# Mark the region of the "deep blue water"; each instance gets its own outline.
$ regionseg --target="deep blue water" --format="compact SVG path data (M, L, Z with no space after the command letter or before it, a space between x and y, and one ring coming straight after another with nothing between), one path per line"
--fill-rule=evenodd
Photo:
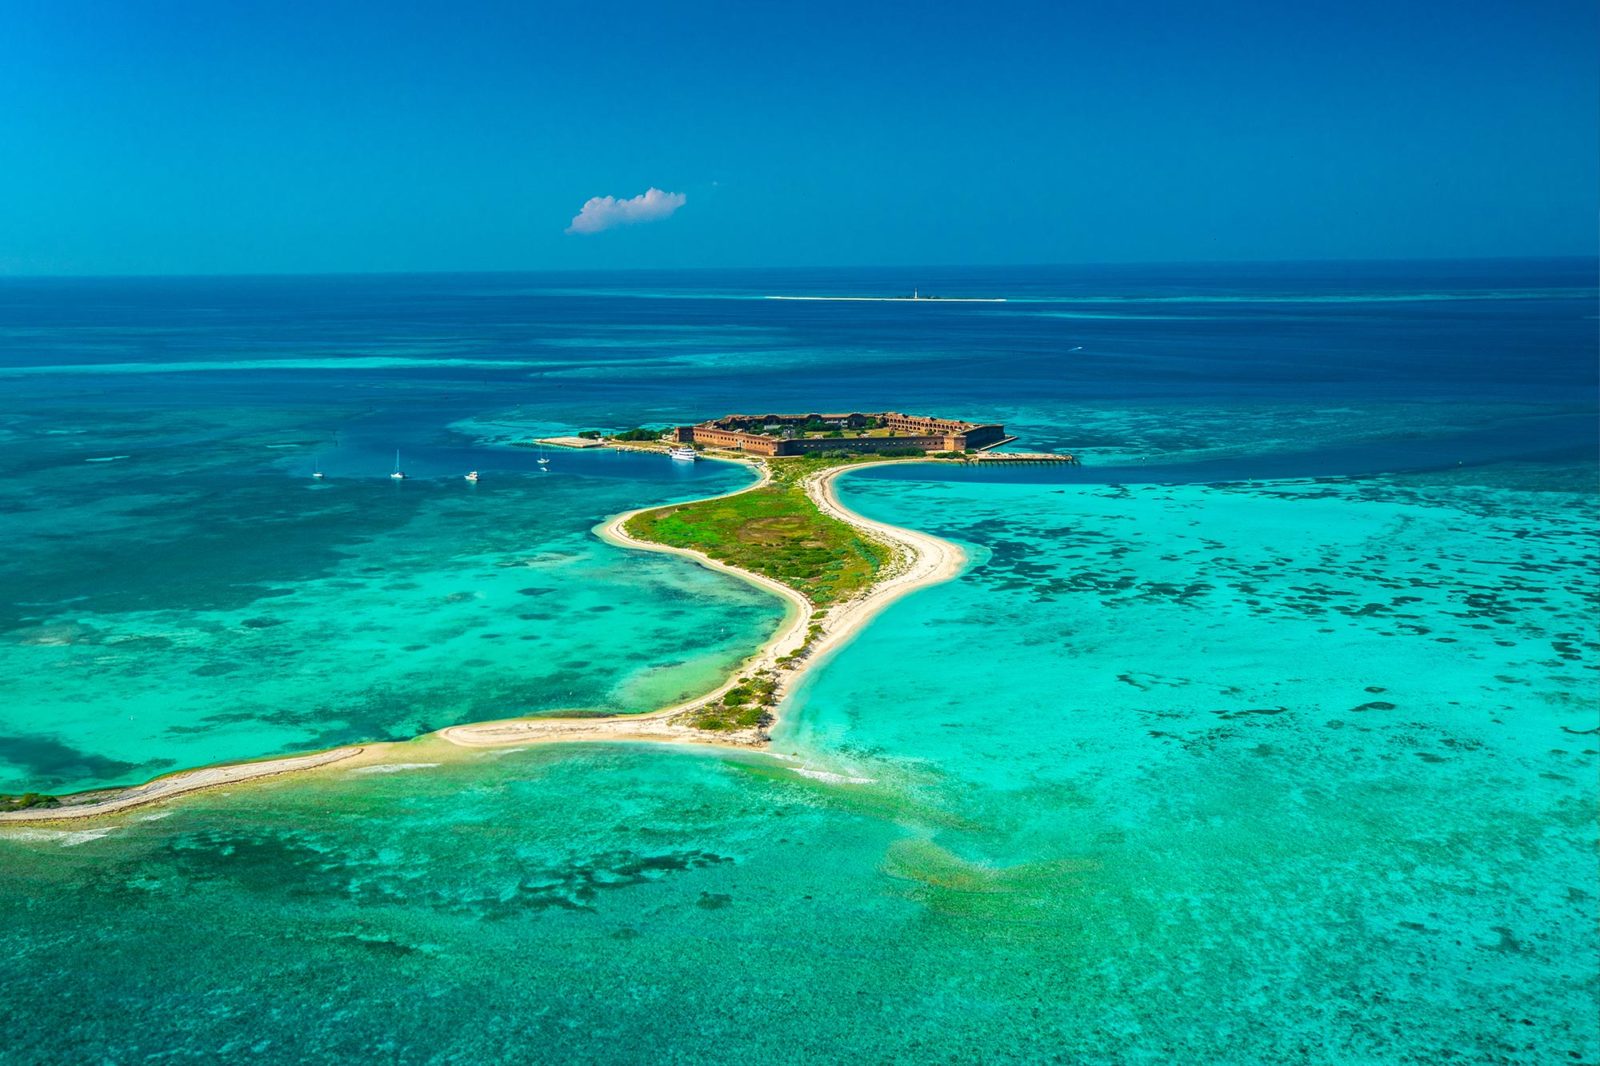
M1034 404L1264 405L1525 404L1588 412L1595 402L1594 262L1564 260L1402 264L1299 264L1170 268L923 269L833 272L148 279L0 279L0 357L14 409L81 398L108 405L246 401L309 407L332 404L360 409L386 428L422 427L443 415L482 412L485 392L506 406L524 404L570 423L690 418L730 408L895 407L1003 414ZM785 302L760 299L773 294L895 295L913 286L949 295L1005 295L1004 305ZM1592 444L1592 435L1570 427L1550 440ZM1092 433L1064 427L1084 447L1099 443Z

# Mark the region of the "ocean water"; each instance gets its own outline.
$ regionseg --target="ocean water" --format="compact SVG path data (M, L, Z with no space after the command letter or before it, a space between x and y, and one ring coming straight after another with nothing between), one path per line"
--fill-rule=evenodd
M698 463L691 475L618 452L563 454L542 474L532 453L470 456L484 479L473 485L454 475L401 482L332 472L322 482L267 472L140 470L137 444L124 443L130 458L51 478L10 521L24 530L2 579L16 612L0 654L6 696L0 703L0 791L62 791L136 783L175 769L361 741L406 739L447 725L553 711L647 711L712 688L781 622L784 608L748 586L603 543L589 531L600 518L639 504L731 490L750 478L731 464Z
M962 543L972 560L959 579L900 600L791 694L771 757L614 745L465 753L425 739L387 772L344 770L205 794L94 826L0 832L0 1062L246 1057L258 1061L863 1061L1600 1062L1595 801L1597 712L1596 296L1592 261L1047 270L181 280L0 280L0 790L93 788L214 761L416 734L455 721L559 710L638 711L712 683L780 621L777 603L691 563L610 549L588 532L606 514L737 487L741 470L611 453L555 453L547 474L514 442L540 432L687 420L726 410L888 408L1005 420L1026 447L1067 448L1085 459L1074 470L865 470L841 482L849 506ZM769 293L884 294L911 288L1007 298L997 305L783 303ZM388 482L396 448L412 481Z

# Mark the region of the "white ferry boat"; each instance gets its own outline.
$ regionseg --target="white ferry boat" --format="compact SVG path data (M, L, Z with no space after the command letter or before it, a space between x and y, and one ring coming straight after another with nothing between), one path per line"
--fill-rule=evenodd
M679 445L671 449L669 453L672 460L694 462L697 458L697 454L693 448L686 445Z

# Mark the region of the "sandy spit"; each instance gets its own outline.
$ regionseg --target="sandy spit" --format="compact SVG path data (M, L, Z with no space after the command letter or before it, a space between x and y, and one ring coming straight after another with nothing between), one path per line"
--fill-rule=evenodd
M70 803L56 808L36 808L0 813L0 826L27 823L70 821L120 813L135 808L203 790L281 775L316 769L360 755L365 749L359 746L348 746L312 754L246 763L227 764L186 771L153 780L142 785L115 792L101 799L86 803Z
M623 526L638 510L618 515L596 527L596 534L611 543L635 549L681 555L762 588L783 599L791 608L781 628L719 687L684 703L643 713L603 717L562 718L546 716L477 723L446 728L435 735L460 748L483 749L542 743L570 743L591 741L669 743L750 750L766 748L769 739L762 729L730 733L701 730L683 721L689 713L719 699L744 676L765 668L778 676L778 700L816 666L853 637L876 614L911 591L954 578L966 563L960 547L928 535L867 519L841 506L833 484L839 474L880 463L864 463L831 469L809 477L801 485L820 510L891 546L895 556L876 585L852 600L832 605L819 620L812 605L798 592L767 577L727 565L698 551L644 542L631 537ZM376 743L290 757L201 768L159 778L139 786L56 807L0 813L0 829L13 825L74 821L112 815L208 789L294 773L309 772L352 759L363 767L406 758L411 750L404 744ZM813 623L821 627L806 656L786 668L776 662L802 646ZM751 491L771 481L766 464L745 462L761 474L759 481L728 495Z
M727 573L771 592L788 602L792 611L779 631L719 687L694 699L657 711L604 718L569 719L548 717L515 719L450 727L440 732L445 739L462 746L487 747L534 742L569 742L591 740L630 740L764 749L769 741L765 731L717 732L698 729L682 720L691 712L718 700L744 676L759 670L770 670L777 676L779 700L811 670L849 640L876 614L911 591L954 578L966 562L959 546L928 535L863 518L839 504L833 482L840 473L880 463L865 463L827 470L803 480L802 487L822 511L890 545L895 554L883 577L861 596L830 607L819 620L810 601L791 588L769 578L717 561L701 552L636 540L626 532L625 524L638 510L615 516L595 530L606 541L633 548L685 556L705 567ZM786 668L777 661L801 647L813 622L821 628L806 657ZM752 491L771 480L764 464L755 464L763 475L757 483L738 492Z

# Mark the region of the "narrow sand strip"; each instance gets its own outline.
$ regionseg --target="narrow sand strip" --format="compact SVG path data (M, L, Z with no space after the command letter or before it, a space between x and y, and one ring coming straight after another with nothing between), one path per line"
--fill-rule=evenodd
M316 769L360 754L364 749L358 746L349 746L307 755L248 763L228 764L185 771L117 792L100 801L49 808L36 808L0 813L0 825L83 819L118 813L134 808L202 790L284 774Z
M769 641L714 691L658 711L601 718L523 718L450 727L440 732L445 739L462 746L485 747L524 743L622 739L764 748L769 741L765 729L724 732L703 730L680 721L685 715L722 698L745 675L767 669L777 677L779 706L783 696L809 671L852 638L868 620L891 603L914 590L956 577L966 560L959 546L928 535L867 519L840 505L832 483L840 473L886 462L832 468L807 478L801 485L820 510L890 545L896 554L884 576L861 596L829 608L818 621L812 604L789 586L713 559L699 551L640 541L626 533L625 524L638 510L619 515L596 530L607 541L634 548L684 556L765 589L789 602L794 613ZM803 646L812 623L820 627L805 658L785 668L777 661ZM769 482L766 468L761 464L762 480L738 492L749 492Z
M804 480L803 488L820 510L890 545L896 553L881 580L855 599L831 606L819 622L809 601L796 591L770 578L724 564L698 551L641 541L628 534L623 526L638 510L612 517L594 531L606 541L624 547L680 555L763 588L788 602L792 611L777 633L715 690L679 704L650 712L602 717L548 717L511 719L449 727L435 734L462 748L489 748L536 743L614 742L627 741L761 749L769 742L765 730L727 733L703 730L683 722L683 716L723 697L742 677L761 669L777 675L779 702L807 672L848 641L879 611L913 590L954 578L966 561L960 547L928 535L867 519L840 505L832 481L843 472L895 461L832 468ZM89 802L0 813L0 826L82 819L114 814L210 788L317 769L367 752L364 762L406 757L401 745L378 743L274 760L207 767L174 774ZM806 657L784 668L776 662L804 645L812 624L820 626ZM771 481L764 463L749 463L762 474L758 481L725 496L751 491Z

